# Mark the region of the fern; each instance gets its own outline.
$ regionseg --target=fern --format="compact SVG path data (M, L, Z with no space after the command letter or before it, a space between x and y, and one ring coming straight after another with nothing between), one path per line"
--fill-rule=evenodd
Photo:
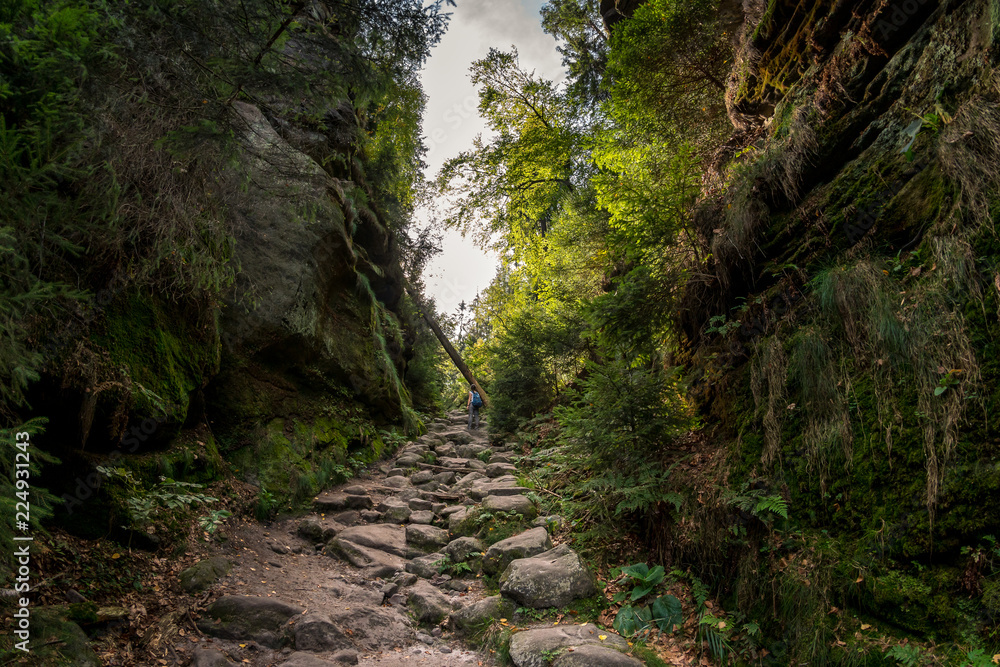
M786 500L778 495L767 495L763 489L750 489L748 483L744 483L738 493L730 490L725 490L726 499L729 504L769 525L773 520L775 516L788 520L788 505Z

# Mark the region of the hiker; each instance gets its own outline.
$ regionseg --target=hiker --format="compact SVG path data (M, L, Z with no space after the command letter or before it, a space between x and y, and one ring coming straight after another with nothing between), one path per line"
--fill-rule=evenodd
M478 430L479 426L479 408L483 405L483 401L473 385L470 385L470 388L468 396L467 407L469 411L469 430ZM473 420L475 417L475 427L473 427Z

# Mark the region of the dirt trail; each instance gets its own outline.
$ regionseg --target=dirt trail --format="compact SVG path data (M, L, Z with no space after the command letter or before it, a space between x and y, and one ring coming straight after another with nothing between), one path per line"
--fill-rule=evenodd
M406 605L386 602L383 590L392 576L378 577L376 573L323 553L317 544L299 533L299 526L309 519L339 531L351 524L359 526L371 525L355 510L314 512L306 517L282 520L267 526L252 523L237 530L224 545L205 545L204 557L221 556L232 562L232 570L213 587L206 603L226 595L271 598L302 607L309 613L317 612L329 615L345 632L361 666L401 667L416 664L440 665L444 667L493 664L490 657L471 650L449 631L443 631L441 637L430 636L430 628L421 628L412 618ZM296 652L290 647L274 650L252 640L199 636L189 633L174 647L181 654L195 657L193 664L215 664L197 650L216 649L237 663L262 667L283 664ZM339 495L343 489L364 490L373 508L399 493L383 484L392 467L384 464L367 475L324 493L321 499ZM447 421L435 424L438 433L464 433L468 444L489 449L484 426L474 432L465 429L465 414L452 414ZM483 598L481 578L473 576L464 580L467 590L451 592L456 599L465 605ZM318 659L332 662L338 650L309 652ZM322 665L298 655L291 664Z
M401 667L418 664L452 667L494 665L491 655L472 650L461 640L459 631L484 627L496 620L520 620L517 608L560 608L598 594L594 576L571 548L551 541L552 517L537 517L537 508L517 479L512 453L502 445L490 445L483 429L468 431L464 413L453 413L430 424L428 433L403 447L391 463L380 465L378 471L317 496L310 515L267 526L249 525L237 531L225 545L206 548L203 560L194 568L207 577L205 605L196 622L200 634L179 636L172 649L196 667L253 666L322 667L349 664ZM588 623L557 623L519 629L510 642L511 659L517 667L642 667L621 637ZM499 516L526 528L505 540L481 542L475 535L490 530ZM483 575L500 575L500 594L488 595L483 586ZM220 580L217 570L232 565Z

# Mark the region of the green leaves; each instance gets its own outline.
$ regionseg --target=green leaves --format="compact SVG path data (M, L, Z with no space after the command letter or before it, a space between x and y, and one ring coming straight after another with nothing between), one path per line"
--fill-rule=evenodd
M647 607L634 607L627 605L620 609L613 622L613 628L620 634L627 637L631 637L650 629L652 622L652 611Z
M661 632L672 632L683 623L683 611L681 603L679 599L672 595L665 595L654 600L650 607L653 620Z

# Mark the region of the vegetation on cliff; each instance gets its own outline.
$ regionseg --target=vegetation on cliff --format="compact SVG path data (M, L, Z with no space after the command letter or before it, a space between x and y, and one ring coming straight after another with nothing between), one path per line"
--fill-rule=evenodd
M411 239L411 214L421 189L420 121L424 100L416 74L448 23L444 2L287 3L274 0L115 3L101 0L13 1L0 7L0 402L2 505L13 517L13 433L30 432L34 463L50 463L30 484L34 527L59 504L57 518L79 532L131 539L147 527L130 519L129 498L154 497L162 477L208 483L227 471L255 485L263 508L290 506L380 454L400 429L421 429L419 410L434 411L440 404L439 354L402 290L407 277L419 287L419 267L430 246ZM0 539L9 544L9 524L4 522Z
M998 491L996 326L1000 289L995 221L1000 189L990 166L1000 155L1000 90L995 74L996 2L932 3L744 3L649 0L614 26L609 40L595 38L599 3L562 0L547 4L543 25L560 39L570 78L562 87L522 70L515 54L495 51L472 67L483 114L496 134L445 165L437 183L454 204L445 222L467 228L475 219L502 256L502 268L475 312L484 332L469 354L497 404L490 427L518 436L548 457L536 480L562 497L556 505L582 522L592 545L613 554L623 520L644 540L652 558L694 574L716 589L730 619L718 652L772 664L976 663L998 651L996 514L985 509Z

